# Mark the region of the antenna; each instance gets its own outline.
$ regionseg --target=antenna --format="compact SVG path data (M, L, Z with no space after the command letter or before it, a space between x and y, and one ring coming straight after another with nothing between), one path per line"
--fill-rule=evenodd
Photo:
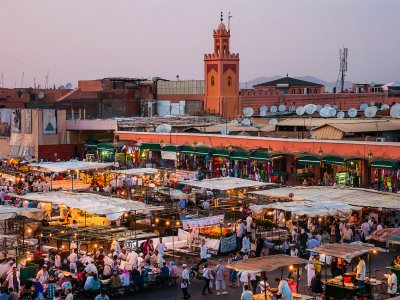
M4 86L3 73L1 73L1 87L5 87Z
M24 72L22 73L21 86L20 85L21 89L23 87L24 77Z
M340 49L339 56L340 54L340 69L341 87L341 93L345 92L344 91L344 82L347 70L348 60L348 48L342 47L344 48Z
M221 17L220 20L222 24L223 21L223 12L221 10Z
M230 31L230 19L233 17L229 11L228 16L228 31Z
M48 87L48 81L49 75L49 71L48 69L46 76L45 85L45 89L49 88Z

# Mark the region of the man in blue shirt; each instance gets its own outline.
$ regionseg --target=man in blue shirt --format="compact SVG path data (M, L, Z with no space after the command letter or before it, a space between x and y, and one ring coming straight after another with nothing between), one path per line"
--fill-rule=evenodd
M167 279L169 276L169 268L167 266L165 261L164 260L163 265L160 270L161 272L161 276L160 274L161 279Z

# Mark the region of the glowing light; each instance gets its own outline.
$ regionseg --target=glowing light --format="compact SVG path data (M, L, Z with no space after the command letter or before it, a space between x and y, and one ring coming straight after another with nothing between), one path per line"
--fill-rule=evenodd
M290 270L293 270L294 268L293 264L292 266L291 264L289 267Z
M235 211L235 209L236 208L232 207L232 211Z
M272 216L270 215L274 214L270 211L268 213L268 215Z
M299 219L299 216L296 215L296 219Z
M179 226L180 224L179 220L178 222L177 220L176 225Z
M126 212L124 215L125 218L129 216L128 215Z
M33 230L29 228L28 231L28 233L31 233L32 231Z
M64 245L62 245L61 248L64 249Z
M167 220L166 225L169 226L170 224L169 220L168 222Z
M97 244L94 244L94 248L97 248Z
M159 223L159 219L157 217L155 220L155 223Z
M282 222L286 222L286 220L284 219L282 219Z
M322 218L319 218L318 221L321 222L322 220Z
M374 249L372 252L375 254L378 252Z

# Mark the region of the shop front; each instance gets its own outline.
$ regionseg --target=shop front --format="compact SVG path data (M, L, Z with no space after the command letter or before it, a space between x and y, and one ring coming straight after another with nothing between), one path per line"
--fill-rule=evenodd
M398 179L400 174L399 174L398 170L394 168L395 166L394 161L388 160L373 160L370 162L371 172L371 182L374 189L391 192L399 188Z

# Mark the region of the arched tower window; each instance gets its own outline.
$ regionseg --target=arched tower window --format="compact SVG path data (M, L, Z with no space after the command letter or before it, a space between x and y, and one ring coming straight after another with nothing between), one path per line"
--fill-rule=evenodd
M232 86L232 80L231 76L228 76L227 81L228 86Z
M211 86L214 86L215 82L214 80L214 76L211 76Z

